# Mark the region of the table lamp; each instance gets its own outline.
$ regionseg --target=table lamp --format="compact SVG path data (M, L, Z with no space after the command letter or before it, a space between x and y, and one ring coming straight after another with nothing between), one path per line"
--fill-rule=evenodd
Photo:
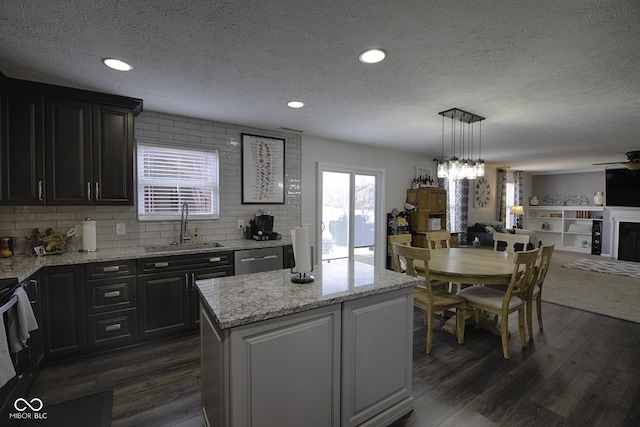
M524 215L524 209L522 205L515 205L511 207L511 214L515 216L515 223L514 228L522 228L521 222L519 225L518 217Z

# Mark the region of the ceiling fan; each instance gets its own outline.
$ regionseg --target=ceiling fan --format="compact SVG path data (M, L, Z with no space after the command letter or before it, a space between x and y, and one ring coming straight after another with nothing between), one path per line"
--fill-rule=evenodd
M628 169L634 171L640 171L640 150L630 151L624 154L628 162L616 162L596 163L593 165L612 165L617 164L624 165Z

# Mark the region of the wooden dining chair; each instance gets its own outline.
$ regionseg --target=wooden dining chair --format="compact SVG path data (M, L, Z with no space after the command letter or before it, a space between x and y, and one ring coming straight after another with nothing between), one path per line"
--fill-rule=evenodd
M523 348L527 346L527 341L525 327L525 316L526 304L534 278L535 266L538 255L538 250L516 252L514 258L514 269L506 291L502 291L489 286L476 286L465 288L459 291L458 295L464 297L467 302L467 307L475 308L475 320L476 328L479 328L481 310L500 316L500 331L504 358L509 360L508 336L509 338L508 321L509 314L517 311L520 337Z
M508 233L500 233L496 232L492 234L493 238L494 247L494 251L498 250L499 242L506 242L506 249L505 249L507 253L515 253L515 244L519 243L523 245L523 249L526 249L527 245L529 242L529 235L520 235Z
M542 299L541 301L542 286L547 274L550 264L555 245L543 245L539 250L538 260L537 258L535 276L531 287L531 291L527 303L526 315L527 319L527 326L529 333L529 338L533 339L532 319L533 303L535 299L539 329L542 330L543 326L541 306Z
M446 230L440 230L438 231L434 231L426 232L425 238L428 249L434 249L451 248L451 233ZM448 286L450 293L453 289L454 283L450 282L447 283L439 281L434 283L432 280L432 286ZM459 291L461 285L457 282L456 286Z
M397 269L395 263L395 258L393 255L393 244L401 244L407 246L411 246L412 242L412 235L408 233L406 234L389 235L387 238L388 240L388 248L392 263L391 265L394 271L404 272L404 266L401 267L401 271Z
M441 230L439 231L434 231L426 232L426 237L427 247L430 249L451 248L451 233L446 230Z
M428 265L430 258L430 250L423 248L411 247L396 243L393 246L393 256L396 260L394 265L400 266L403 260L406 266L404 273L416 277L420 277L424 279L424 283L414 286L414 306L421 308L424 312L424 319L427 329L426 353L430 354L432 345L434 316L436 311L451 309L456 309L456 334L458 343L463 345L464 339L465 313L465 299L456 295L450 293L443 289L434 289L431 284ZM419 260L423 262L424 267L418 272L414 266L414 260ZM395 271L403 272L400 269Z

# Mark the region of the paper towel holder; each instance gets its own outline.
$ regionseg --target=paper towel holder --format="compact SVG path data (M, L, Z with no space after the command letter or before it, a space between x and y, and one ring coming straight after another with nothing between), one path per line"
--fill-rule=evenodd
M97 251L96 245L95 230L95 220L91 220L90 216L83 219L82 230L82 247L78 252L85 253L92 253ZM91 241L87 242L84 240L89 238L85 233L90 230L84 228L85 223L89 222L93 222L94 224L93 231L93 235ZM88 243L90 247L84 247Z
M314 276L309 275L306 273L294 273L294 267L291 267L290 271L295 274L291 278L291 282L301 284L309 283L314 282L315 279ZM312 263L311 264L311 271L313 271L313 258L314 260L313 246L311 246L310 251Z

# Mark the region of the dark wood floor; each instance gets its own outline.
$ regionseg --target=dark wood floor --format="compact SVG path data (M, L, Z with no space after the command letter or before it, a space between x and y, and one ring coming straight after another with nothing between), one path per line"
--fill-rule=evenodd
M467 326L464 345L458 345L452 335L438 331L435 337L431 356L424 355L426 336L420 312L416 311L414 326L414 367L413 394L415 398L415 410L407 417L394 423L393 427L426 426L640 426L640 325L551 304L544 304L545 330L537 333L527 349L521 349L515 320L511 322L510 360L503 359L499 336ZM113 426L201 426L199 366L199 336L194 334L140 348L44 367L29 397L40 397L47 405L103 390L114 390Z
M112 415L112 426L178 426L187 427L204 425L200 407L200 339L197 333L188 335L135 348L87 358L45 366L30 392L30 398L37 397L43 400L45 406L101 391L114 390L114 399Z

